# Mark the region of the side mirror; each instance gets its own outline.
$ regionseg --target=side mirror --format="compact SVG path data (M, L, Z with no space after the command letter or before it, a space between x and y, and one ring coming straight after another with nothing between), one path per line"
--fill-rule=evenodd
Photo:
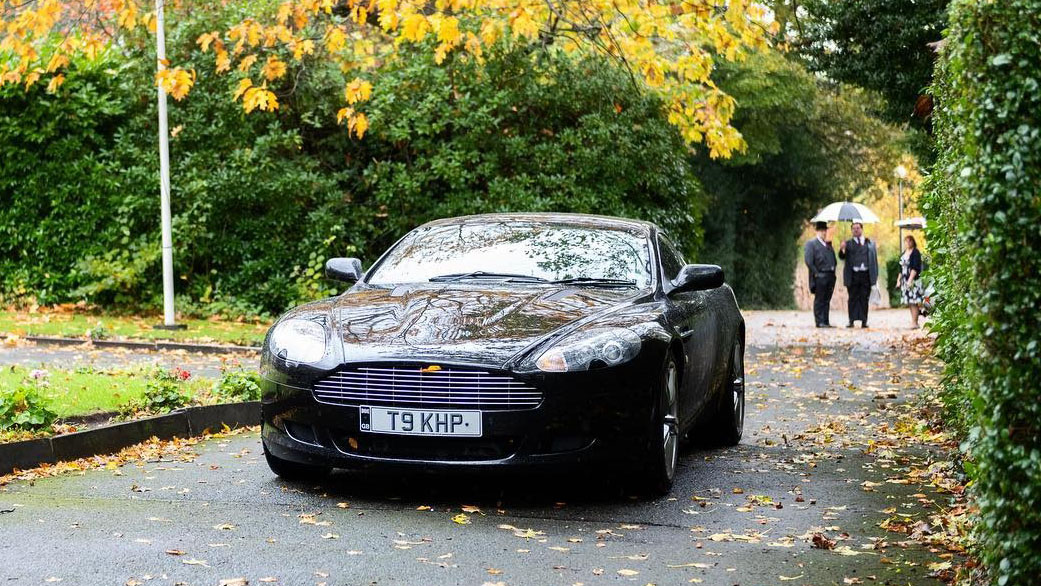
M354 283L361 279L363 273L361 262L358 258L332 258L327 261L325 269L325 274L328 278L349 283Z
M722 268L716 265L702 264L688 264L681 269L678 275L672 282L672 288L668 293L677 293L706 290L718 288L724 284L724 273Z

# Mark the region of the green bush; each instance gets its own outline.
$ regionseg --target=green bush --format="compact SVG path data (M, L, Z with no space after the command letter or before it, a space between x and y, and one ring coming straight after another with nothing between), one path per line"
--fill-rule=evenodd
M237 371L223 372L221 378L216 381L212 388L212 392L215 396L242 401L256 401L261 399L260 378L256 372Z
M295 60L287 78L271 84L282 106L277 112L245 114L230 96L240 74L214 75L212 55L201 55L194 39L222 20L237 18L235 6L197 6L171 22L167 38L170 54L201 72L188 98L169 105L175 280L178 307L199 313L274 314L300 302L334 294L336 287L323 278L324 261L331 256L359 256L369 262L413 226L436 217L472 213L533 210L590 212L660 221L692 254L700 242L699 219L705 203L682 139L666 119L660 101L643 93L624 70L606 59L575 60L550 52L537 59L523 51L489 50L485 68L455 55L442 65L434 64L429 50L393 62L371 79L377 88L365 109L374 123L364 140L354 140L334 121L346 79L334 63ZM2 300L50 303L85 300L108 307L139 311L162 306L155 91L151 37L143 36L107 53L104 62L75 65L57 94L7 85L0 92L0 291Z
M41 387L47 386L45 371L34 370L29 377L14 389L6 390L0 390L0 431L12 430L31 431L47 428L54 422L57 416L48 406L47 402L40 393Z
M489 212L544 211L599 213L652 220L664 227L692 254L701 242L699 223L705 200L678 130L667 123L660 100L639 90L625 71L604 59L578 59L552 52L536 60L526 51L494 49L483 67L460 57L445 66L434 65L431 51L419 51L385 69L376 77L372 101L365 106L372 119L371 137L360 143L361 182L355 189L356 201L384 210L370 256L418 223L440 217Z
M890 307L898 307L902 306L901 293L901 289L898 283L901 272L900 259L900 255L896 255L889 258L885 261L885 273L886 285L889 295Z
M178 368L171 370L160 367L156 367L146 385L145 391L140 399L130 399L118 409L122 418L140 414L155 414L166 413L189 405L192 399L191 395L185 388L185 383L190 377L189 372Z
M44 304L67 299L70 291L83 284L83 278L71 269L86 255L100 254L112 245L118 229L110 220L121 185L117 175L110 172L106 153L132 105L120 96L119 64L108 57L93 63L78 61L73 64L67 80L57 95L48 94L40 83L27 91L20 85L7 84L0 88L0 259L0 297L34 297Z
M939 158L930 182L924 210L930 221L928 235L933 259L932 276L942 297L930 326L939 332L938 349L947 366L947 400L971 431L963 447L969 453L966 465L980 509L980 522L976 524L981 553L995 584L1041 584L1041 397L1037 382L1041 376L1041 332L1036 315L1041 304L1041 204L1037 194L1041 179L1041 91L1036 73L1041 69L1041 50L1035 36L1041 25L1041 0L1008 0L1004 2L954 1L951 6L949 34L933 87L940 101L936 119Z

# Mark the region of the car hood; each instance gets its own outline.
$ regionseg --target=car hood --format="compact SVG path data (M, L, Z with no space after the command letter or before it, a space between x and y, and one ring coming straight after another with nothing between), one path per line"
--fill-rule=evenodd
M522 351L565 325L634 299L640 294L630 289L604 289L510 285L493 288L460 284L403 285L391 289L360 286L339 298L333 311L341 336L344 361L409 360L501 366Z

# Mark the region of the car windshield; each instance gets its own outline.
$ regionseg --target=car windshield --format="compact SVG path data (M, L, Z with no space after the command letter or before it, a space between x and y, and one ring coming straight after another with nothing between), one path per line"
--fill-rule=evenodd
M581 226L510 221L481 224L440 225L415 229L393 248L367 280L372 285L387 285L432 281L466 281L491 279L518 282L550 282L576 279L578 284L647 287L652 283L647 236L637 231Z

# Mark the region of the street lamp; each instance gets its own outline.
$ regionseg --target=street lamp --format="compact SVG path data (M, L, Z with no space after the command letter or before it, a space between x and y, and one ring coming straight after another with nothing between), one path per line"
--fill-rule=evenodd
M894 173L898 181L898 220L903 220L902 187L902 181L908 177L908 171L906 167L901 164L895 168ZM899 225L898 229L899 241L897 249L898 253L902 251L903 243L903 225Z

